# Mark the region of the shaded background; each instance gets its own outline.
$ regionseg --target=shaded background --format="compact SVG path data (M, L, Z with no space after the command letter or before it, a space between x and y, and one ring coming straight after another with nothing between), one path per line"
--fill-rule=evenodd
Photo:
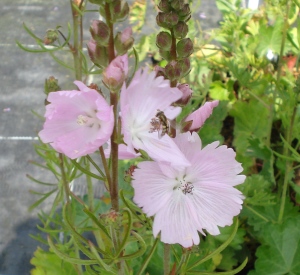
M48 54L34 54L22 51L15 44L16 39L26 45L36 44L22 27L23 21L38 37L43 38L47 29L62 25L62 31L66 33L67 22L72 22L69 1L53 0L49 1L41 0L1 0L0 13L0 84L0 210L0 275L29 275L32 268L29 262L39 243L27 235L37 233L36 224L38 224L37 213L42 209L46 212L51 203L51 199L41 205L39 209L28 213L28 207L39 198L31 194L28 190L47 191L47 187L42 188L27 178L26 173L45 181L51 181L51 175L43 174L44 171L29 163L30 160L38 160L33 148L38 131L42 129L42 121L32 114L32 110L40 114L44 114L44 97L43 88L45 79L52 75L59 79L59 85L65 90L74 80L72 72L65 69L56 64ZM201 23L203 29L217 27L217 23L221 17L215 6L215 1L207 0L202 0L200 8L194 15ZM155 25L155 15L150 9L147 18L147 23L143 30L144 34L153 29ZM85 43L89 38L88 31L91 19L97 19L97 13L90 13L84 19ZM64 61L73 62L65 52L61 57Z

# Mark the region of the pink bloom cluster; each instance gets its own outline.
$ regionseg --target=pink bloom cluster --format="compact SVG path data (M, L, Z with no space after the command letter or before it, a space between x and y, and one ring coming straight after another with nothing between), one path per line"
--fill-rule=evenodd
M199 244L200 240L198 232L204 234L204 230L213 235L219 234L218 226L224 226L232 224L233 217L239 214L243 200L243 195L233 187L244 182L245 176L238 174L242 172L241 164L236 161L234 151L216 142L210 144L203 148L201 141L197 133L219 102L218 101L208 102L185 118L184 122L189 126L186 133L180 133L176 126L172 124L181 111L181 107L174 107L175 103L185 105L193 93L187 84L182 84L172 88L169 81L160 76L156 78L156 73L140 70L136 72L128 87L125 82L128 72L128 56L118 56L104 71L103 81L105 85L115 91L121 88L120 99L120 107L121 127L124 143L119 145L119 159L135 158L145 151L152 160L138 163L138 168L134 171L132 184L135 191L134 200L148 216L154 216L154 225L153 229L154 237L161 233L161 240L166 243L178 243L185 247ZM48 143L57 151L64 154L73 159L94 152L105 143L109 143L114 124L114 116L112 108L96 90L88 88L82 82L76 81L79 90L51 92L47 99L50 103L46 108L44 129L38 133L43 142ZM171 127L176 133L176 137L171 137Z

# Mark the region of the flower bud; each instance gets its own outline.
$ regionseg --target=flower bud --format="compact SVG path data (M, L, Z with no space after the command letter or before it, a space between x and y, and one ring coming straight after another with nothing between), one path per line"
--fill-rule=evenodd
M170 50L172 43L172 38L170 34L171 33L165 32L161 32L157 35L156 39L156 43L157 47L163 50Z
M172 8L177 11L179 11L183 9L184 5L184 0L172 0L171 3Z
M100 46L107 46L108 44L110 33L109 27L103 21L97 20L93 20L90 28L90 32L95 42Z
M187 105L187 104L189 101L192 95L192 91L193 92L190 88L188 84L181 84L177 85L177 88L183 93L182 98L175 102L177 105L181 105L182 106Z
M178 64L181 70L181 78L186 76L190 71L190 62L189 58L184 58L180 60L179 59Z
M50 29L46 31L46 34L43 41L44 44L47 45L53 44L57 39L58 38L58 34L57 30Z
M156 21L158 26L165 28L169 28L170 27L168 23L167 25L166 19L167 21L167 14L162 12L159 12L157 16L156 17Z
M170 51L165 51L161 49L159 49L159 54L160 52L161 57L167 61L170 61L171 59Z
M105 70L103 74L103 82L110 90L114 91L118 91L122 86L124 81L127 76L128 72L128 58L127 54L122 56L117 56L108 66Z
M88 53L92 62L96 65L101 68L103 68L107 67L108 63L108 58L107 51L106 47L100 46L91 38L87 45Z
M115 22L119 22L124 21L127 17L129 13L129 7L128 3L120 0L114 0L110 6L110 9L112 17L112 21Z
M171 10L171 6L168 0L161 0L158 5L158 7L161 11L166 12L172 11Z
M168 13L167 14L167 23L172 26L174 26L178 23L179 19L178 15L174 12L172 11Z
M191 12L190 9L189 4L185 4L182 9L178 11L178 14L181 21L185 21L189 20L191 16Z
M132 46L134 42L134 39L132 35L132 31L131 27L126 27L122 32L118 32L116 36L114 41L116 50L119 55L122 55L126 53Z
M154 67L154 71L156 72L156 77L163 76L165 78L166 78L165 71L165 69L157 65Z
M185 38L181 40L177 43L177 53L179 58L184 58L190 56L193 52L193 43L190 38Z
M61 89L59 85L58 84L58 80L53 76L51 76L47 79L45 79L44 89L44 93L48 96L49 93L52 92L61 91ZM46 106L47 105L51 103L47 101L47 97L44 102Z
M183 21L179 21L177 25L173 28L175 38L178 39L182 39L187 35L188 31L188 25Z
M175 80L180 78L181 72L180 67L179 67L177 62L176 61L172 61L166 65L165 70L165 74L167 78L171 81Z

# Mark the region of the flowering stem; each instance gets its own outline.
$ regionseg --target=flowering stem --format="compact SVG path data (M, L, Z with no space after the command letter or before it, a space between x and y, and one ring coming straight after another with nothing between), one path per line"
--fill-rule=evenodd
M71 10L72 10L73 24L73 35L74 37L72 50L74 62L75 72L75 77L77 80L81 80L82 78L81 58L81 50L82 50L79 46L83 44L79 41L80 39L79 34L79 30L81 23L81 16L78 12L74 6L77 4L72 1L74 0L70 0Z
M103 148L103 147L102 145L99 149L100 154L102 162L106 176L107 183L105 183L105 186L108 191L109 191L109 187L111 186L111 178L109 169L107 163ZM108 182L108 186L107 184Z
M65 192L66 200L68 203L70 199L70 197L69 182L68 184L65 173L64 165L63 154L61 153L59 153L59 162L61 173L64 188Z
M118 138L118 95L111 91L110 94L110 103L113 107L114 117L114 122L115 120L113 132L111 138L111 153L112 167L111 174L112 178L111 179L110 192L112 207L115 211L119 211L118 192L118 142L117 144ZM110 7L109 3L105 3L106 22L110 30L110 34L109 41L107 49L108 49L108 57L110 63L115 57L114 48L113 25L111 18Z
M164 247L164 275L169 275L170 271L170 252L171 248L170 244L166 244L165 242Z
M173 29L171 29L171 33L172 41L170 52L171 61L176 61L177 59L176 43L176 39L174 35ZM174 80L170 82L170 86L172 87L176 87L177 85L177 81L179 80L175 79Z
M94 206L93 208L94 200L93 202L94 197L93 186L91 179L92 178L88 175L86 175L87 186L88 196L88 203L89 209L92 213ZM90 170L90 166L88 161L87 163L87 167L85 167L89 170Z

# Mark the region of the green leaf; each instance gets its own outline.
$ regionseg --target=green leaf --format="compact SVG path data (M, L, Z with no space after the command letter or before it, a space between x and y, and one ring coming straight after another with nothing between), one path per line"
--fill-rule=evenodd
M275 23L274 26L269 26L266 24L262 24L260 25L259 36L259 43L257 49L257 51L260 57L261 57L267 54L268 50L272 50L274 54L275 53L279 54L280 52L281 45L282 39L282 32L283 20L280 18L278 18Z
M264 242L257 250L256 254L257 258L255 265L255 270L247 274L252 275L279 275L283 274L296 275L300 275L300 216L298 216L287 220L281 224L270 224L264 228L263 232Z
M31 271L31 275L58 275L56 274L65 275L76 275L78 274L75 269L72 263L65 262L54 253L50 251L44 251L40 248L38 247L36 251L34 252L34 256L31 260L30 263L36 267Z
M229 93L224 84L220 81L214 81L210 86L209 91L210 97L216 100L229 100Z

